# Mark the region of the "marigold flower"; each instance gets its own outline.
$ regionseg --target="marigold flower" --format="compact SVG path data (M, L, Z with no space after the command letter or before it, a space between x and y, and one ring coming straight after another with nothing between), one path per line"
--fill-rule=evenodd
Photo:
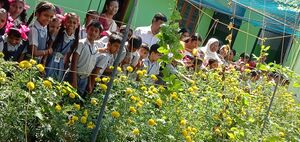
M180 121L180 125L183 126L185 126L187 122L185 121L187 120L183 119Z
M3 52L0 52L0 58L3 58L5 55L4 56Z
M56 112L60 112L61 111L61 107L58 103L55 107Z
M140 133L139 129L138 128L134 128L136 129L133 129L132 133L135 135L139 135Z
M126 88L126 92L124 92L128 95L133 93L134 92L132 88Z
M76 110L80 110L80 104L78 104L74 103L74 107Z
M69 93L69 97L73 99L76 97L75 93Z
M161 99L157 99L156 101L156 105L160 107L161 107L163 103Z
M87 121L87 117L86 116L82 116L81 119L81 123L85 124Z
M136 109L134 107L130 106L130 108L129 108L131 113L136 113Z
M87 117L88 115L88 111L86 110L85 109L83 115Z
M175 100L179 99L178 98L177 94L178 93L174 92L171 94L171 98Z
M154 119L149 119L148 122L149 125L152 126L156 125L156 123Z
M185 137L186 141L187 142L192 142L192 140L191 136L187 136Z
M125 69L129 72L132 72L133 70L134 69L130 66L129 66Z
M105 91L106 89L107 91L107 85L105 84L101 84L99 85L101 89Z
M101 78L97 77L95 79L96 82L100 82L101 80Z
M110 79L109 77L103 77L102 80L102 82L107 83L111 80Z
M48 80L44 80L43 83L44 86L50 89L52 88L52 84L51 81Z
M131 96L130 99L135 102L136 100L137 102L137 97L133 96Z
M30 59L29 62L34 65L37 63L34 59Z
M116 118L120 117L120 113L118 111L114 111L110 114L115 118Z
M37 64L36 66L39 71L40 72L44 72L45 69L43 65L41 64Z
M78 119L78 117L76 116L72 116L72 118L70 118L74 121L77 121Z
M87 126L87 128L92 129L94 129L95 125L93 122L89 122Z
M91 98L91 104L95 106L96 104L97 106L97 99L95 98Z
M28 82L27 85L28 90L32 91L35 87L34 83L32 82Z
M157 81L159 79L156 77L157 76L153 74L150 76L153 81Z
M183 129L182 134L184 137L188 136L188 133L185 129L184 131Z
M122 72L122 68L121 67L117 67L117 70L118 72Z

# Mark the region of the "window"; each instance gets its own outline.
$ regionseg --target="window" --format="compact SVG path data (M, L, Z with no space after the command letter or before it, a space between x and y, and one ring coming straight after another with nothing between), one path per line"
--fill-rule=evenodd
M196 29L195 30L199 17L200 14L198 9L185 0L177 0L177 8L181 14L182 18L182 19L179 23L181 28L186 28L192 33L194 33Z

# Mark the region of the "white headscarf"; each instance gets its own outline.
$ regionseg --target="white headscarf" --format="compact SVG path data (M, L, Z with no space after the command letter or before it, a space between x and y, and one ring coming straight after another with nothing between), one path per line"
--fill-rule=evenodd
M200 51L204 53L204 62L208 62L209 59L213 59L218 60L219 64L222 64L222 62L217 53L216 52L212 52L210 49L210 47L212 44L217 42L218 43L219 43L218 39L214 38L210 38L207 43L204 47L199 48Z

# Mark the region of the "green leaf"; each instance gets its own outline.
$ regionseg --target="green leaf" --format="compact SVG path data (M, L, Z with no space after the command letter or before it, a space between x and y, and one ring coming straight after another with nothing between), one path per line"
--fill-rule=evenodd
M227 131L227 134L231 140L234 140L235 139L235 135L232 133L228 133Z
M44 120L42 115L40 111L40 109L36 109L35 112L35 114L33 114L41 120Z
M293 84L293 87L298 88L300 87L300 83L297 82Z
M169 50L165 47L162 46L158 48L158 52L165 54L168 54L169 52Z

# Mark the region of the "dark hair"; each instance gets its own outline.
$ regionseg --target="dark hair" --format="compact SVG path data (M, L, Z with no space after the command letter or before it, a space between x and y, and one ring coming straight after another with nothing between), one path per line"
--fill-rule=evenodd
M119 3L120 4L119 0L106 0L104 7L102 11L102 13L106 13L107 11L107 9L106 9L111 3L111 2L115 1Z
M56 38L53 43L52 49L55 50L57 48L59 44L64 42L64 34L65 28L63 24L61 24L61 27L58 33ZM75 48L77 48L79 40L79 38L80 26L78 26L75 30L75 40L71 46L71 52L75 50ZM66 13L65 16L66 20L65 18L66 21L69 17L74 16L78 17L79 16L74 13Z
M155 14L152 20L152 23L159 20L166 22L167 22L167 18L164 14L160 13L156 13L158 14Z
M7 16L6 21L4 25L0 30L0 35L4 35L5 34L5 30L7 23L8 17L8 13L4 8L0 8L0 13L6 13Z
M41 1L43 2L40 2L37 6L35 10L35 14L36 14L40 13L44 11L51 10L54 12L56 12L55 6L51 3L46 1Z
M91 27L91 26L96 28L100 30L100 34L102 32L103 28L103 27L99 21L97 20L93 20L87 25L87 29Z
M7 34L9 37L12 36L17 38L21 38L21 34L17 28L10 28Z
M147 45L149 44L143 43L141 44L141 48L143 48L149 52L150 50L149 46Z
M236 54L236 50L232 49L231 48L231 52L233 52L234 57Z
M122 34L125 34L126 25L122 25L119 30ZM131 28L129 28L129 32L133 33L133 29Z
M190 39L192 41L197 41L197 40L201 42L202 42L202 38L200 34L196 33L192 35L191 34L190 38L189 38L183 42L185 42L188 43Z
M133 35L129 40L128 42L131 47L136 49L140 48L141 44L142 44L142 40L140 36L137 36Z
M87 11L84 21L84 22L86 25L90 24L85 22L87 22L87 17L89 17L91 15L98 15L99 13L95 10L91 10Z
M109 37L109 42L110 44L117 43L121 44L122 38L123 40L122 34L121 34L117 32L113 32Z
M180 34L182 34L188 32L189 34L189 30L185 28L181 28L178 32Z
M209 59L208 61L208 65L213 65L211 64L215 63L219 61L215 59Z
M0 0L0 3L4 4L3 5L3 7L1 7L7 11L9 10L9 1L7 0Z
M151 54L153 52L159 53L158 50L159 47L160 49L160 45L156 44L153 44L150 48L149 54L150 53Z

